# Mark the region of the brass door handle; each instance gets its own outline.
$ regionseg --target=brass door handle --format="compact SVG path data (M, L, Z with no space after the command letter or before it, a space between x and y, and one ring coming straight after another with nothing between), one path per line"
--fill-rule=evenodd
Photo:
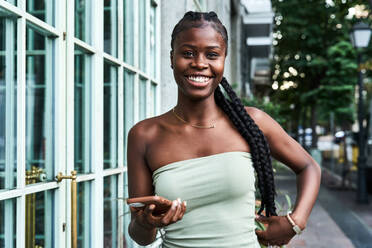
M77 181L76 183L77 176L77 172L73 169L70 176L64 175L60 172L56 175L57 182L61 182L64 179L71 179L71 230L71 247L73 248L77 248Z
M34 193L26 195L26 200L25 204L26 208L25 215L25 228L26 232L25 237L25 248L43 248L40 246L35 244L36 242L35 238L36 230L36 195L37 194ZM47 177L45 172L43 168L40 168L36 166L31 166L30 170L26 170L25 181L26 185L34 184L35 183L42 182L46 181Z

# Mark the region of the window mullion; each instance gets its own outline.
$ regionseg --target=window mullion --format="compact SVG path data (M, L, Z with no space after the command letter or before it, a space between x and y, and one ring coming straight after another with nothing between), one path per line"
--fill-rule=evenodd
M90 111L91 115L91 126L90 135L94 140L96 142L90 142L92 172L96 174L96 179L92 181L92 201L91 224L92 241L91 243L93 247L102 247L104 243L104 220L103 215L104 211L103 204L103 129L103 80L103 41L103 24L104 20L103 15L103 1L91 1L92 12L91 13L92 17L91 24L95 31L91 33L92 37L92 46L97 49L97 53L92 56L92 72L91 91L91 107Z
M117 86L117 146L117 156L118 168L123 167L124 165L124 100L124 81L123 77L124 73L124 69L122 65L118 67ZM124 31L124 1L118 1L117 8L118 19L117 30L118 53L117 53L119 61L124 61L124 43L123 39ZM124 234L123 226L124 214L124 202L120 200L118 202L118 208L117 234L118 247L123 248L124 242L123 238ZM124 197L124 174L123 172L118 175L118 179L117 190L119 199L123 199Z
M17 19L17 90L17 188L23 190L25 187L26 143L26 105L25 101L26 97L26 21L24 16ZM17 243L17 248L24 247L25 243L25 196L23 192L22 195L17 198L17 225L16 229ZM18 4L21 10L25 11L25 1L20 1Z
M69 6L69 13L66 9L68 0L59 0L54 2L54 10L58 10L58 18L55 19L55 26L57 30L66 32L65 41L62 35L54 40L54 46L55 53L54 64L54 75L49 75L54 77L54 86L52 99L55 109L53 130L54 130L54 144L53 153L54 173L51 175L56 175L60 172L66 173L66 171L71 171L70 156L73 152L68 153L69 149L73 151L73 145L69 141L70 137L74 135L69 133L74 128L68 128L70 119L68 115L70 112L66 103L69 102L68 95L70 88L70 81L74 74L69 75L70 66L74 67L73 58L73 48L73 41L72 39L74 30L73 27L73 18L66 17L74 13L74 6ZM54 196L55 210L55 220L52 225L54 238L54 242L62 247L66 247L66 233L64 232L62 223L67 223L67 219L66 213L69 208L66 205L66 187L67 181L59 182L59 187ZM47 4L47 22L51 24L52 12L49 10L51 3ZM47 61L50 61L54 58L47 55ZM59 82L66 82L64 83L57 83Z

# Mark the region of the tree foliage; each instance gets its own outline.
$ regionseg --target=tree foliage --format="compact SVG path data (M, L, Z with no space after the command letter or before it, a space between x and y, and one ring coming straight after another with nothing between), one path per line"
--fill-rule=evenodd
M283 106L294 106L295 111L290 110L294 108L282 108L283 115L290 119L298 120L301 112L305 117L316 122L319 118L325 120L329 117L330 112L334 112L338 124L352 123L354 116L354 87L357 77L356 53L349 40L349 33L352 25L357 20L347 18L350 8L357 4L361 4L365 1L329 0L272 0L275 15L274 42L274 57L272 65L273 82L279 90L274 91L271 97L273 101Z

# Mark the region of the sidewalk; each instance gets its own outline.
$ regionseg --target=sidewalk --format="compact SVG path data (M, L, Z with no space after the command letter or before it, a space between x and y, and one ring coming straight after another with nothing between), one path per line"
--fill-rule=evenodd
M316 247L323 248L372 248L372 204L365 206L360 206L355 203L355 192L349 190L345 191L330 189L325 185L331 176L324 173L322 175L322 184L317 201L309 219L305 230L302 235L295 237L286 248ZM284 194L289 194L293 204L295 202L296 188L295 176L290 170L281 170L275 173L275 181L278 194L277 201L283 206L284 212L279 212L280 216L285 214L287 208ZM370 201L372 201L372 197L370 194Z

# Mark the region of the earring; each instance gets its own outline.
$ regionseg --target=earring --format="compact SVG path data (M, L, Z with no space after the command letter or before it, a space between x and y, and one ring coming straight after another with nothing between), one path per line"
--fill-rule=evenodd
M173 70L173 65L171 65L170 66Z

